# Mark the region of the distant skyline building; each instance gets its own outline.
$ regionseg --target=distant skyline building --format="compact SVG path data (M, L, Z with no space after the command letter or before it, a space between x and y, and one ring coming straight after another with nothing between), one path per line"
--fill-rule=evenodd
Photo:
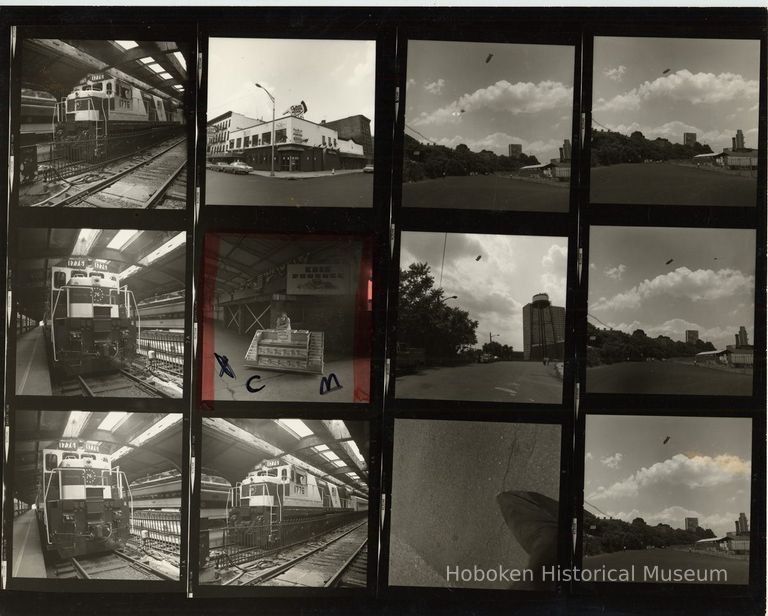
M559 148L560 154L560 162L570 162L572 154L572 149L570 141L566 138L563 143L563 146Z
M749 527L748 520L745 513L741 512L739 516L739 519L735 521L736 531L737 534L749 534Z
M547 293L540 293L533 296L531 303L527 304L523 307L524 360L562 359L564 355L565 323L565 307L552 306Z
M521 158L522 154L522 144L509 144L508 149L508 153L509 157L517 159Z
M697 517L685 517L685 530L690 532L694 532L699 526Z
M692 147L696 144L697 140L697 136L695 132L683 132L683 139L684 145Z
M732 138L732 147L733 151L740 151L745 149L744 136L742 130L738 129L735 137Z
M698 330L685 330L685 341L687 344L691 344L695 345L699 339L699 334Z
M744 347L749 346L748 335L745 326L741 325L739 331L736 335L735 333L736 347Z

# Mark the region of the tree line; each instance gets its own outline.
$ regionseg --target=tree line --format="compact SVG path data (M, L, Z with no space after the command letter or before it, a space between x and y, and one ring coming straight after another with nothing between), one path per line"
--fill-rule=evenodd
M702 539L717 537L712 530L699 527L692 531L672 527L668 524L660 523L654 526L649 525L640 517L636 518L630 523L621 520L599 518L589 512L584 511L584 556L591 556L625 550L634 550L645 549L649 547L658 548L681 545L691 545Z
M477 343L476 331L479 322L470 318L469 312L447 302L443 289L435 286L435 280L428 263L414 263L400 273L398 312L397 320L398 342L408 347L424 349L426 364L447 364L459 361L473 361L475 352L470 347Z
M712 343L699 340L694 344L672 340L669 336L660 335L655 338L648 337L642 329L636 329L631 335L621 331L609 329L600 329L587 322L588 349L587 356L587 364L591 366L629 361L663 360L678 357L691 357L701 352L716 350Z
M591 142L591 166L611 165L621 163L641 163L647 161L661 161L685 159L690 159L695 155L713 152L709 145L697 142L692 146L672 142L664 138L648 139L639 131L632 132L630 136L608 130L593 130Z
M403 182L411 182L448 176L463 176L477 174L491 174L498 171L517 171L521 166L540 164L537 158L523 153L519 158L500 155L488 150L473 153L466 144L459 144L454 148L433 144L425 144L405 134Z

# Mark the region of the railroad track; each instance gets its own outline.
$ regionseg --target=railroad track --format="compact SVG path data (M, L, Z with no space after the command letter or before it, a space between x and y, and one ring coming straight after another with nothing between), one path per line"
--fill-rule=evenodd
M160 571L155 570L151 566L120 550L117 550L109 553L71 558L57 565L55 569L55 578L62 579L109 580L166 580L175 581L172 577Z
M142 209L154 208L181 209L186 206L186 176L187 148L185 139L178 139L148 148L137 154L104 166L92 182L76 182L94 174L93 170L69 180L70 186L61 193L45 202L38 204L53 207L137 208Z
M133 373L128 370L122 369L115 373L81 376L63 381L59 386L59 395L66 396L110 397L172 398L170 394L158 388L137 374Z
M267 569L261 569L263 562L257 562L242 570L242 573L231 580L229 584L256 586L329 587L350 587L360 578L364 587L367 580L367 573L352 575L353 567L358 571L361 564L364 569L368 561L357 561L366 550L368 531L367 521L353 527L331 534L321 542L311 542L304 545L298 554L294 551L278 557L272 557L268 562L274 565ZM344 579L347 586L341 585Z

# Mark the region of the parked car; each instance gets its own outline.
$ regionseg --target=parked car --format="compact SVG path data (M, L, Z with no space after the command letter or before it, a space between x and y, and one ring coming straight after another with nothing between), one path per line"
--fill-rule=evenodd
M224 170L231 173L240 174L247 174L254 170L252 167L241 161L236 161L227 166L228 167Z
M226 170L228 163L219 161L221 162L216 162L213 167L213 169L219 172L227 171Z
M374 165L372 164L368 164L362 169L363 173L374 173Z

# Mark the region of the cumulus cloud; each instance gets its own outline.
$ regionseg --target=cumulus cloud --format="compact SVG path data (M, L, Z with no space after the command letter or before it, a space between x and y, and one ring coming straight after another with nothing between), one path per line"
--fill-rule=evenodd
M592 460L594 457L592 453L590 452L586 452L585 459L588 460Z
M406 83L406 89L408 89L416 83L416 80L413 78L409 78Z
M604 70L604 75L610 79L617 82L621 82L626 71L626 66L622 65L618 65L620 66Z
M541 160L554 156L562 144L562 140L551 139L546 141L538 140L529 142L517 136L513 136L503 132L496 132L477 139L466 138L460 135L449 138L442 138L436 141L437 144L452 148L462 144L466 145L471 151L478 152L484 149L491 151L499 155L507 155L509 143L521 143L523 152L528 155L534 155Z
M610 268L605 268L604 272L606 276L615 280L621 280L623 275L627 271L627 266L623 264L619 264L618 266Z
M745 274L739 270L731 269L723 269L716 271L708 269L700 269L693 271L683 266L671 272L657 276L651 280L647 279L627 291L617 294L611 298L602 297L590 306L590 310L619 310L639 308L644 301L658 297L687 299L695 302L715 300L745 294L752 294L754 287L754 276Z
M567 246L556 244L552 244L542 259L541 263L544 267L551 268L565 268L567 264Z
M501 80L490 86L463 95L458 99L429 113L423 112L410 122L415 125L422 126L460 121L462 114L483 111L499 112L517 114L533 113L572 105L572 87L556 81L542 81L537 84L530 82L521 82L511 83L505 80Z
M440 78L434 82L426 83L424 85L424 89L431 94L437 95L443 92L445 84L445 79Z
M613 455L601 458L601 463L606 466L610 468L615 469L619 468L621 462L624 456L618 452Z
M660 99L685 102L696 105L738 101L742 103L751 103L758 99L759 81L745 79L741 74L723 73L718 74L701 72L692 73L685 68L674 73L645 82L639 86L608 100L600 97L594 107L594 111L637 111L643 102Z
M751 470L751 462L734 455L723 454L713 457L700 455L690 456L680 453L664 461L656 463L649 467L644 467L628 477L606 488L602 486L588 496L588 500L606 500L618 498L636 497L641 489L662 484L675 487L704 488L722 485L749 478Z

